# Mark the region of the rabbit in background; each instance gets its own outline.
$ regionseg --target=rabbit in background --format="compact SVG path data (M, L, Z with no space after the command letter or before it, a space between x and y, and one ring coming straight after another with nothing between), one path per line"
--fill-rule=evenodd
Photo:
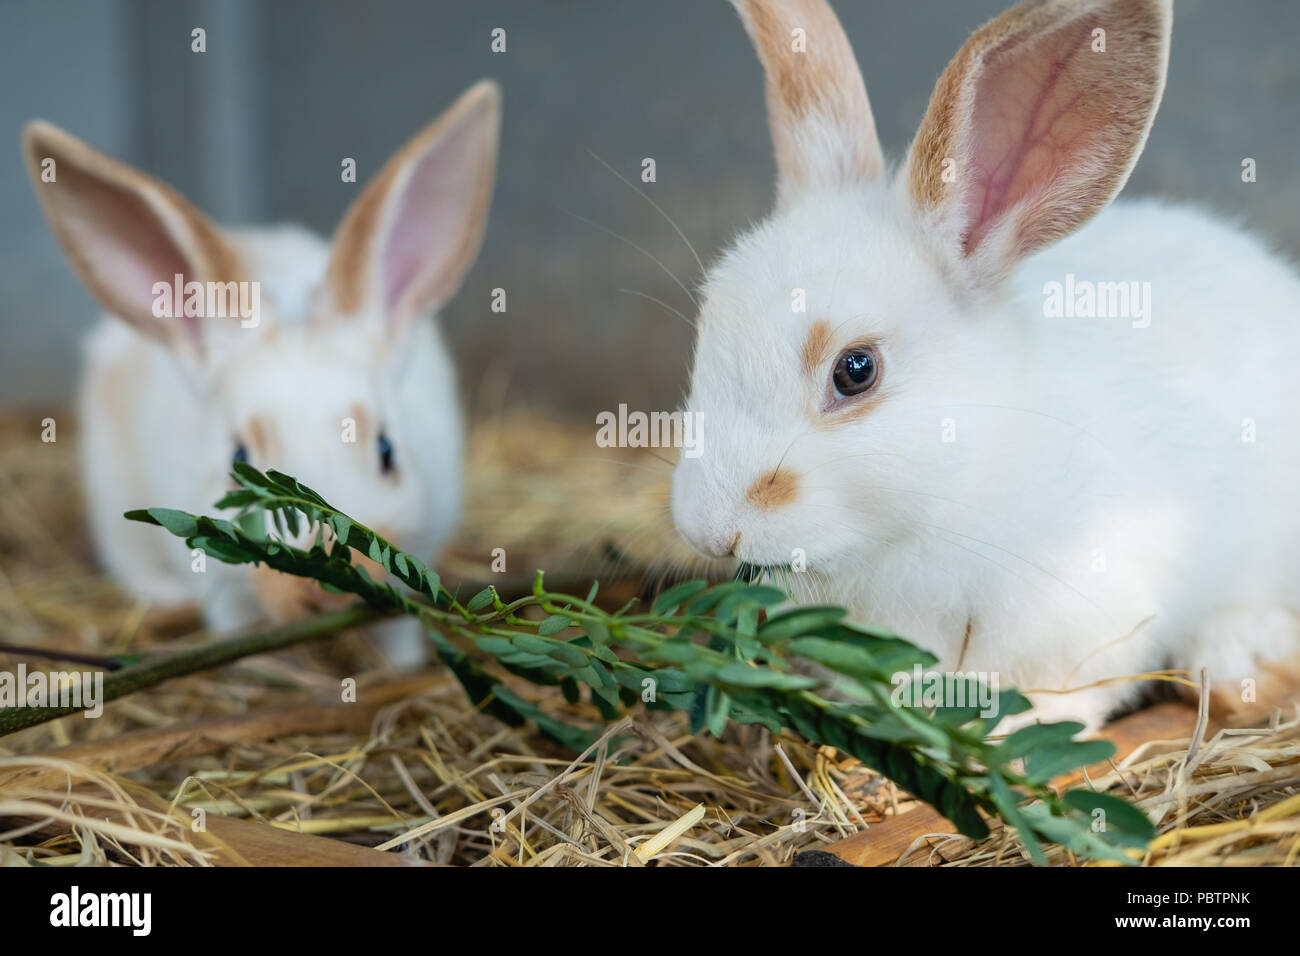
M1028 693L1036 709L1018 720L1077 718L1093 731L1143 686L1131 678L1163 667L1210 672L1215 700L1227 709L1270 696L1294 677L1300 657L1300 428L1300 285L1295 268L1248 233L1192 209L1151 200L1111 204L1141 154L1163 92L1173 18L1169 0L1038 0L1017 5L974 33L943 72L903 164L887 170L863 81L847 39L826 0L733 0L762 61L779 178L775 212L739 238L707 275L687 407L709 421L709 441L698 458L681 458L673 475L672 510L678 532L700 553L788 571L797 550L807 571L786 576L800 599L844 604L854 620L891 629L936 653L941 670L991 673ZM1052 316L1044 294L1073 276L1099 282L1143 282L1152 291L1142 320Z
M84 476L93 538L107 570L135 597L165 605L198 602L211 629L227 633L265 620L282 621L340 602L311 582L260 568L197 562L177 542L121 519L128 509L163 505L205 514L229 486L233 460L292 473L406 551L432 560L459 519L463 430L453 365L431 313L452 297L480 247L493 187L499 132L500 95L496 84L478 82L394 155L350 207L330 243L296 227L220 229L170 187L92 148L47 122L31 122L23 133L23 148L37 194L58 240L87 288L108 312L89 336L80 391ZM180 275L187 282L255 284L258 316L159 317L154 286ZM423 637L414 621L384 622L381 645L394 665L409 665L424 660Z

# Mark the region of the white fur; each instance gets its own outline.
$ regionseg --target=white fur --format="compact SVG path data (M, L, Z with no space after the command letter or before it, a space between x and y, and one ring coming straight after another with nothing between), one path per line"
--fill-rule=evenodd
M84 474L93 538L107 569L134 595L161 604L199 602L210 627L223 632L311 611L327 596L307 583L194 555L158 529L121 520L124 511L161 506L206 514L232 486L232 457L242 444L255 467L292 473L354 518L420 559L433 563L459 516L463 429L453 367L432 314L455 290L481 242L494 175L499 126L499 90L488 80L470 87L451 107L404 146L355 200L332 245L295 226L220 231L169 189L42 121L29 124L23 137L30 172L55 232L91 291L109 311L88 338L80 394ZM156 281L171 281L173 268L204 279L229 269L256 286L261 303L254 323L210 316L184 324L156 317L149 295ZM389 659L402 666L423 660L426 645L414 621L383 627ZM61 176L46 184L38 174L45 155L59 156ZM377 440L382 433L392 445L393 467L386 471Z
M754 564L790 566L795 548L807 553L807 573L789 575L800 599L843 603L856 621L891 629L938 654L942 670L997 672L1002 686L1074 694L1033 694L1038 718L1074 716L1093 728L1131 696L1137 684L1089 685L1170 666L1228 681L1254 676L1257 662L1300 652L1300 512L1293 504L1300 477L1300 444L1294 424L1300 403L1300 284L1295 269L1247 233L1198 211L1150 200L1118 203L1064 240L1022 261L1009 279L984 290L964 279L928 218L915 212L905 186L878 181L785 196L776 215L741 237L708 275L687 409L704 416L707 443L700 458L678 461L671 508L680 534L705 555L725 554L738 533L737 558ZM1150 327L1136 329L1128 318L1047 318L1043 309L1045 282L1063 282L1068 272L1083 280L1150 282L1153 308ZM831 362L844 344L877 341L883 358L879 406L852 422L825 424ZM800 478L798 497L782 507L764 511L747 499L749 486L779 464ZM831 355L810 379L800 353L816 319L826 319L834 331ZM1257 422L1258 441L1243 443L1243 419ZM805 290L807 312L791 310L795 289ZM943 441L945 422L956 428L956 441Z
M312 290L324 276L329 245L304 230L279 228L227 233L262 286L263 314L259 329L210 376L196 376L167 348L111 316L103 317L87 341L85 374L80 393L84 475L95 542L107 569L134 595L164 604L200 601L210 625L224 632L248 626L262 617L249 568L207 561L205 573L194 573L189 551L158 529L122 521L123 511L159 505L205 514L231 484L228 478L236 434L255 413L266 420L284 449L274 462L253 462L293 474L368 527L391 529L399 546L430 561L440 550L459 516L462 428L453 367L433 318L419 321L399 348L389 348L372 324L356 321L307 321ZM373 443L343 443L342 422L357 405L365 409L374 427L382 426L396 449L396 479L382 475ZM418 646L407 640L387 647L400 664L413 661Z

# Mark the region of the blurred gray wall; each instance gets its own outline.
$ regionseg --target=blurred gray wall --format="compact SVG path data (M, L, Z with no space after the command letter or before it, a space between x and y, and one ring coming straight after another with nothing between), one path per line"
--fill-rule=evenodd
M0 216L0 403L46 403L71 394L79 336L95 312L41 218L19 158L18 131L26 119L40 115L169 180L220 221L296 220L327 234L360 186L340 183L339 160L355 156L362 184L393 150L479 76L497 77L506 97L498 187L482 256L444 317L468 397L482 403L486 392L584 415L625 402L640 409L673 407L684 385L691 330L673 314L620 288L657 298L690 315L689 299L662 270L628 243L640 245L690 286L698 275L691 253L655 211L589 154L591 150L655 198L708 260L727 238L769 207L773 176L759 67L735 15L724 0L276 0L3 0L0 11ZM1295 258L1300 254L1300 56L1300 4L1290 0L1178 0L1169 84L1160 116L1128 191L1197 199L1254 225ZM841 0L836 4L864 70L886 152L897 161L919 121L935 78L970 30L1005 6L1002 0ZM1242 184L1239 163L1248 155L1258 162L1258 183ZM507 314L488 310L491 288L508 291ZM208 53L189 51L193 26L207 29ZM658 182L641 186L642 158L656 159ZM490 32L507 29L507 53L491 53ZM627 238L620 242L583 219Z

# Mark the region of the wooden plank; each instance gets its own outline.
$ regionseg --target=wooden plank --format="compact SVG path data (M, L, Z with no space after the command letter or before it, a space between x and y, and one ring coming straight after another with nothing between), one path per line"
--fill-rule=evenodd
M920 804L901 815L892 817L852 836L821 848L852 864L862 866L883 866L895 864L917 839L929 834L949 834L957 832L953 825L928 805ZM1113 759L1118 762L1149 741L1190 738L1196 726L1197 711L1183 702L1165 702L1124 717L1105 728L1099 736L1116 743L1117 753ZM1060 789L1071 786L1083 780L1083 769L1056 778L1052 784ZM1109 763L1104 762L1087 768L1088 774L1094 778L1110 771ZM1218 728L1212 720L1206 734L1213 734Z

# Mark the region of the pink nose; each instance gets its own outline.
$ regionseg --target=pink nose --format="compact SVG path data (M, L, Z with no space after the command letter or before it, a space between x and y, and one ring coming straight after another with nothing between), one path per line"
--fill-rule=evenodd
M697 460L682 459L674 470L671 497L671 511L675 527L686 543L703 556L717 558L734 554L741 537L734 508L727 505L728 497L699 465Z
M696 551L707 557L719 558L734 554L741 535L737 532L729 535L707 532L700 534L686 531L679 526L678 531L685 541Z
M733 554L740 540L741 534L730 521L715 515L693 513L694 509L678 507L675 500L673 510L674 524L679 534L694 550L707 557L722 557Z

